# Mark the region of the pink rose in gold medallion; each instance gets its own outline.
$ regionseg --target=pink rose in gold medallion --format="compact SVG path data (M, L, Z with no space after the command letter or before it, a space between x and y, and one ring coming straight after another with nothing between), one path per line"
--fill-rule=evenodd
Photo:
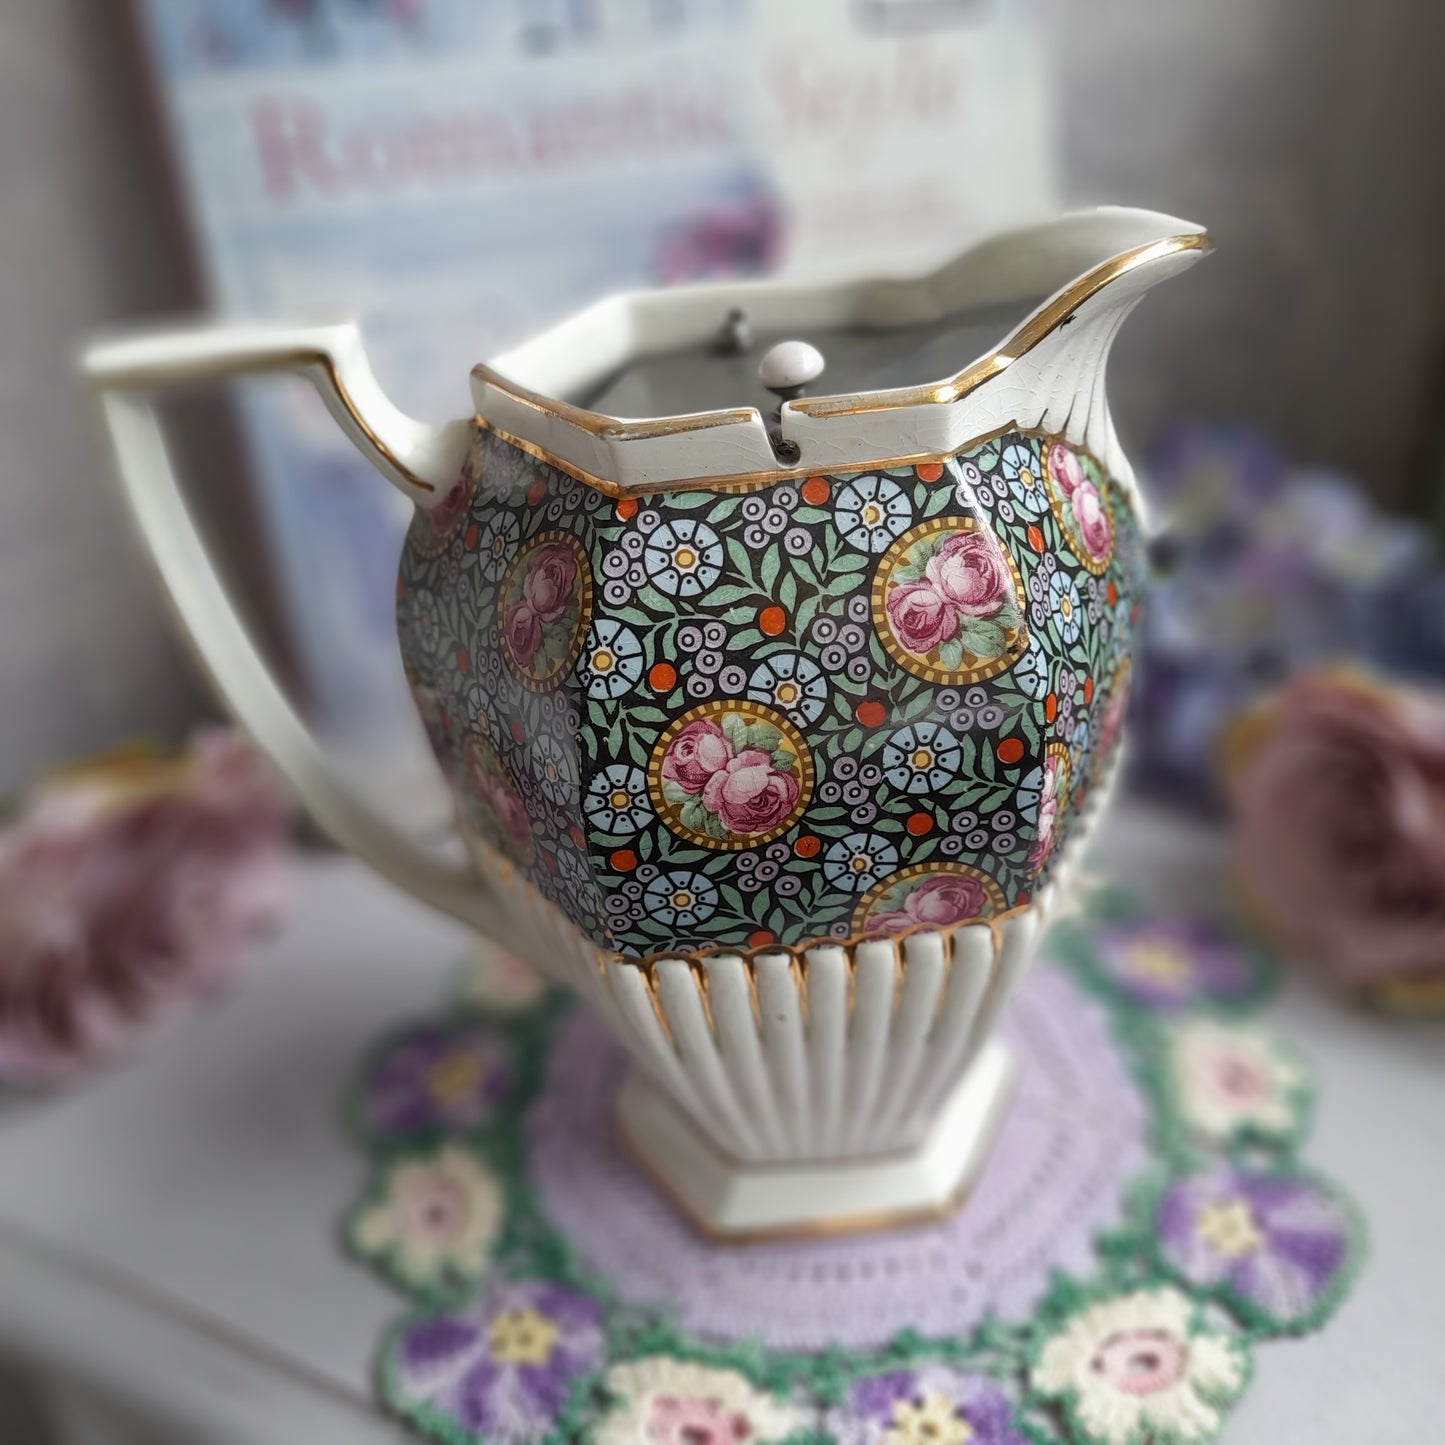
M711 774L702 793L704 806L717 815L730 833L741 835L764 833L774 828L788 816L799 796L800 784L792 772L776 770L770 755L755 749L748 749L729 759L724 768Z
M939 596L965 616L980 618L993 617L1002 609L1011 592L1011 578L1000 546L991 533L971 530L950 534L926 565L927 579Z
M946 875L940 874L926 879L910 892L899 909L873 912L868 918L869 927L891 932L922 926L945 927L980 917L987 911L989 900L983 885L975 878L967 875Z
M899 585L890 591L885 604L890 622L901 646L921 657L957 634L959 610L929 583Z
M721 728L710 720L700 719L685 726L671 744L662 764L662 777L692 794L702 793L713 776L725 768L732 759L732 750Z

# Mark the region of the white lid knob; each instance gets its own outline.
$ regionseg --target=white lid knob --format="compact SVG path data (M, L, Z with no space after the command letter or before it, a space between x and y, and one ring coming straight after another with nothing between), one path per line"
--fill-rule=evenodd
M817 348L802 340L786 340L773 345L760 359L757 376L762 385L770 391L784 396L795 394L822 374L825 367L825 359Z

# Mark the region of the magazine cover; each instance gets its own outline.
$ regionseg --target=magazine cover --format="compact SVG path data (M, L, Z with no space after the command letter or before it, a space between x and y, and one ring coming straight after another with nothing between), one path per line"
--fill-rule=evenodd
M361 320L379 379L399 407L432 422L467 413L470 366L609 291L746 274L911 271L943 258L980 233L1048 209L1053 201L1047 74L1035 6L1006 0L260 0L138 0L212 305L231 317ZM275 380L242 389L238 404L311 718L380 802L407 806L418 825L444 817L446 805L398 666L391 605L407 505L349 449L305 383Z

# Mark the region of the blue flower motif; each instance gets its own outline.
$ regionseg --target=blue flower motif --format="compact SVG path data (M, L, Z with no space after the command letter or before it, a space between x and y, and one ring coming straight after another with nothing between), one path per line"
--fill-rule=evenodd
M710 589L720 576L724 555L723 544L717 532L708 524L693 518L679 518L656 529L649 537L642 557L647 577L660 592L676 597L695 598Z
M1024 694L1036 701L1044 700L1049 688L1048 660L1040 643L1036 637L1030 636L1028 648L1011 669L1011 675Z
M499 582L515 553L520 535L520 525L516 513L495 508L481 529L475 551L479 561L479 570L484 580L491 583Z
M1044 464L1031 446L1023 443L1014 443L1004 449L1001 459L1002 471L1009 483L1012 495L1019 504L1036 515L1041 515L1050 509L1043 483Z
M912 505L898 483L886 477L871 474L857 478L841 487L837 495L835 515L836 524L849 545L863 552L880 553L909 526L913 515Z
M601 618L591 628L579 664L579 677L585 686L588 698L596 700L616 699L623 696L632 689L641 678L644 666L644 649L633 630L612 618Z
M1058 627L1061 638L1067 644L1072 644L1080 636L1083 620L1083 611L1079 592L1074 580L1063 571L1055 571L1049 579L1049 606Z
M1040 765L1033 768L1018 784L1015 794L1015 803L1019 816L1027 823L1032 825L1037 823L1039 805L1042 797L1045 772L1044 767Z
M633 834L644 828L653 820L654 814L648 795L646 777L642 770L623 763L616 763L606 768L592 779L583 801L584 812L590 824L599 832L610 835Z
M534 736L528 755L527 771L547 800L555 805L562 806L573 800L577 786L577 760L574 753L549 734L540 732Z
M847 892L863 892L897 869L899 862L898 850L892 842L880 835L855 832L832 844L824 856L823 870L826 880L835 887Z
M647 914L665 927L694 928L710 917L716 909L719 898L717 887L704 875L695 871L675 870L660 875L647 886L643 901Z
M786 652L776 654L760 663L747 679L747 699L781 710L797 725L804 726L813 722L820 716L826 703L828 688L822 669L812 660L797 653Z
M889 736L884 745L882 760L886 779L892 787L909 794L925 794L937 791L956 779L962 762L961 742L950 730L940 724L924 721L899 729Z

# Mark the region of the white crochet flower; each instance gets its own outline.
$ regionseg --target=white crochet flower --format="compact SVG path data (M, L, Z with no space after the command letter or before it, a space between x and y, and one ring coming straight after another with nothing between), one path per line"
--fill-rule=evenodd
M1239 1395L1248 1377L1243 1343L1226 1334L1193 1329L1190 1299L1172 1288L1139 1291L1086 1306L1044 1346L1030 1375L1036 1392L1063 1401L1079 1433L1100 1445L1131 1445L1145 1437L1154 1445L1202 1441L1212 1438L1221 1424L1221 1408Z
M547 982L527 964L506 950L483 940L477 946L464 967L457 989L457 998L460 1003L481 1005L500 1013L524 1010L537 1003L546 992Z
M1286 1140L1297 1128L1304 1074L1296 1061L1262 1031L1200 1019L1174 1026L1169 1036L1169 1066L1174 1095L1183 1121L1205 1140L1220 1144L1246 1131Z
M383 1198L360 1211L350 1231L355 1248L368 1258L389 1261L395 1272L412 1285L425 1289L453 1276L473 1279L484 1271L505 1216L504 1192L494 1175L461 1146L450 1145L433 1155L405 1160L393 1166L387 1176Z
M698 1440L746 1441L750 1445L764 1445L784 1439L804 1423L801 1411L757 1389L740 1373L662 1355L614 1365L605 1376L605 1387L619 1399L595 1432L595 1445L685 1445Z

